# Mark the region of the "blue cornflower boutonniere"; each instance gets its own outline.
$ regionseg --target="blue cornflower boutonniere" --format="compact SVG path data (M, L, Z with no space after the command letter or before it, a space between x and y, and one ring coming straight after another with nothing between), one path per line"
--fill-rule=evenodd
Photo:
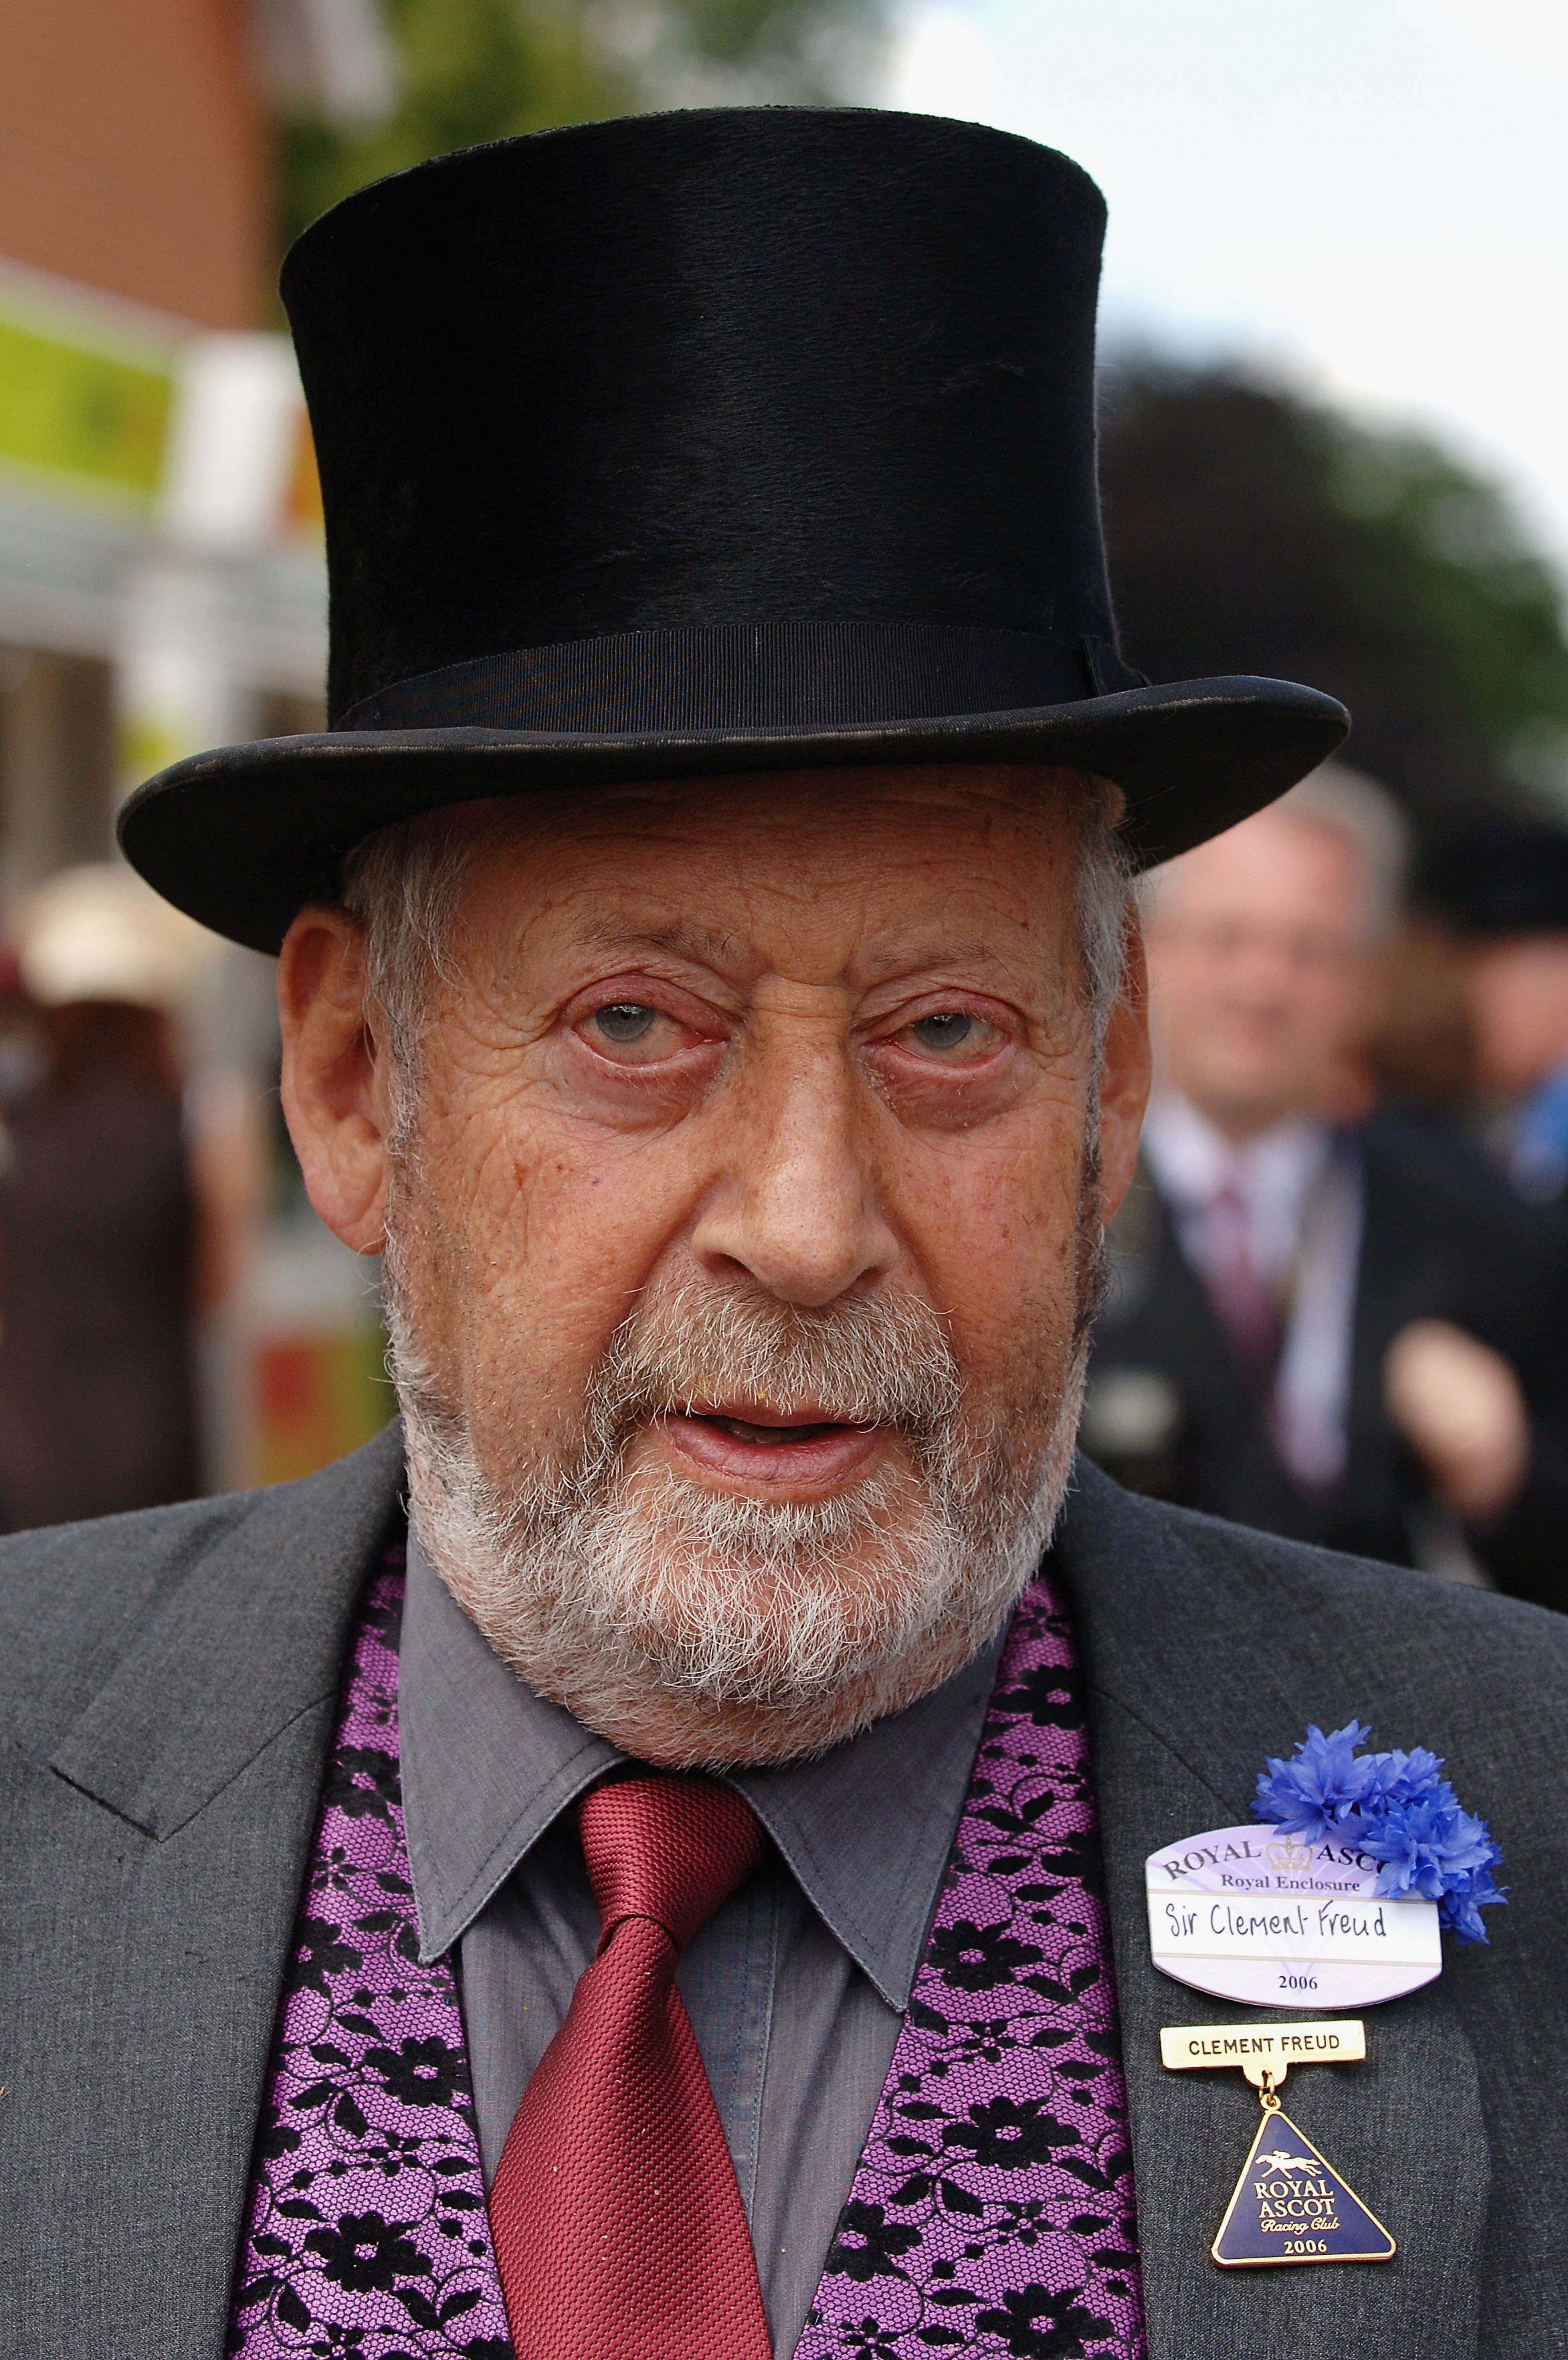
M1487 1941L1480 1908L1506 1902L1507 1893L1494 1883L1493 1871L1503 1860L1485 1821L1462 1808L1451 1785L1441 1776L1443 1762L1426 1749L1363 1752L1372 1732L1354 1721L1326 1735L1313 1724L1289 1761L1271 1757L1259 1777L1253 1808L1257 1819L1310 1842L1337 1838L1380 1863L1376 1892L1385 1898L1419 1897L1437 1903L1440 1921L1462 1942Z

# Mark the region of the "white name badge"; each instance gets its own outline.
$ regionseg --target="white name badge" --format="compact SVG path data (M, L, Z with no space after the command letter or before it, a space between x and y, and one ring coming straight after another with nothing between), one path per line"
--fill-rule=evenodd
M1277 2007L1282 2002L1321 2009L1358 2007L1394 1998L1435 1978L1442 1968L1437 1905L1423 1899L1380 1899L1375 1890L1379 1865L1343 1841L1310 1842L1255 1823L1204 1832L1161 1848L1147 1858L1146 1873L1152 1959L1161 1972L1196 1989L1255 2006Z

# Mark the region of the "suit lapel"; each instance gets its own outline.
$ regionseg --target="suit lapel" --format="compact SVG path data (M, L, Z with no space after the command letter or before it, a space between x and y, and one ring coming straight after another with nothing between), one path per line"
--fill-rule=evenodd
M375 1443L309 1481L252 1495L247 1515L201 1558L56 1749L49 1766L60 1776L157 1841L175 1835L300 1716L335 1694L346 1614L357 1592L371 1546L389 1515L401 1461L400 1428L391 1427Z
M52 1754L53 1906L28 1967L27 2077L51 2103L44 2193L71 2256L51 2349L112 2352L131 2360L219 2360L258 2106L289 1941L314 1818L345 1641L357 1594L395 1503L402 1454L398 1430L310 1481L254 1495L215 1544L202 1552Z
M1405 1699L1379 1694L1377 1632L1335 1605L1331 1579L1310 1583L1257 1535L1158 1513L1086 1470L1052 1564L1073 1609L1090 1690L1092 1755L1108 1877L1153 2360L1255 2360L1261 2352L1310 2351L1314 2360L1365 2360L1368 2353L1420 2351L1423 2360L1475 2360L1476 2298L1490 2170L1475 2058L1443 1982L1366 2013L1369 2062L1354 2068L1298 2070L1286 2091L1286 2107L1396 2235L1400 2253L1388 2266L1221 2272L1207 2249L1257 2122L1256 2099L1239 2073L1167 2074L1157 2060L1161 2024L1245 2022L1250 2012L1168 1981L1150 1963L1143 1879L1146 1855L1172 1838L1245 1819L1265 1754L1289 1751L1312 1719L1330 1727L1358 1711L1406 1743L1424 1735L1405 1728Z

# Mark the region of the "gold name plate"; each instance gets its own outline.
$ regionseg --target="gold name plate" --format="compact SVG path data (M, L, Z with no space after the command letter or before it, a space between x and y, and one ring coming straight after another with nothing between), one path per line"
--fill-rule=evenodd
M1354 2018L1253 2027L1219 2025L1160 2029L1162 2061L1168 2070L1239 2068L1260 2094L1261 2120L1210 2252L1221 2267L1240 2268L1321 2262L1382 2262L1394 2257L1395 2239L1282 2108L1277 2091L1292 2064L1362 2062L1367 2054L1364 2025Z
M1339 2019L1311 2023L1167 2027L1160 2031L1162 2063L1168 2070L1239 2068L1253 2085L1261 2089L1266 2073L1272 2087L1278 2088L1291 2064L1363 2062L1366 2054L1365 2028L1361 2020Z

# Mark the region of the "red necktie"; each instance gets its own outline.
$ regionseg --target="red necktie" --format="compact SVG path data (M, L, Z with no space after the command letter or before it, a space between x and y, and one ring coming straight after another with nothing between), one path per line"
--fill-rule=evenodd
M517 2360L770 2360L770 2341L748 2224L711 2090L674 1975L678 1953L755 1866L762 1839L751 1808L734 1790L706 1778L651 1775L601 1786L581 1807L584 1855L602 1920L598 1948L516 2112L490 2193L492 2234Z
M1211 1208L1212 1265L1207 1277L1210 1299L1233 1348L1250 1374L1271 1379L1281 1344L1281 1319L1277 1298L1258 1270L1251 1250L1249 1215L1240 1185L1230 1179L1216 1191Z

